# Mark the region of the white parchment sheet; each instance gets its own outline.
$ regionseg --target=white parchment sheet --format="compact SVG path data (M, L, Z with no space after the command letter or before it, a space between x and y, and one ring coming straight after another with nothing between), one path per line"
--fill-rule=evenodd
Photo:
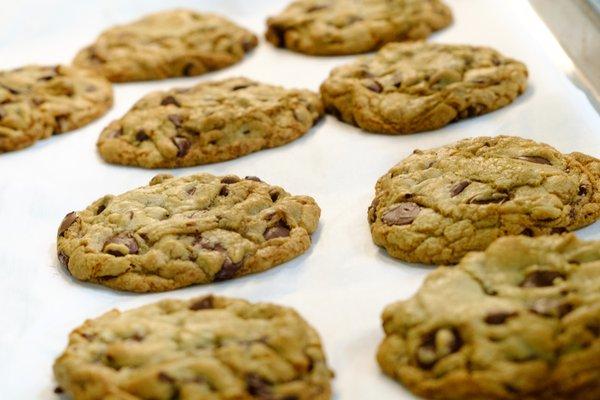
M220 12L261 35L261 45L237 66L200 77L115 85L115 106L108 115L82 129L45 140L23 151L0 155L0 373L1 399L54 399L51 366L55 357L65 348L68 332L86 319L115 307L125 309L166 298L186 298L211 292L256 301L269 301L294 307L320 332L332 368L337 372L333 382L336 399L413 399L405 389L381 374L374 358L377 346L383 336L379 316L385 304L411 296L431 268L405 264L387 256L372 243L366 216L377 178L416 148L440 146L468 136L512 134L549 143L565 152L577 150L600 157L600 118L584 96L566 77L560 66L561 50L526 0L447 0L453 10L456 22L449 28L433 35L431 41L488 45L527 63L530 73L529 89L511 105L488 115L456 123L436 131L396 137L365 133L329 117L301 138L288 145L217 164L174 170L176 176L202 171L217 174L256 175L295 194L311 194L322 208L322 217L310 250L296 259L267 272L217 284L191 287L167 293L142 295L119 292L73 280L59 267L55 252L55 231L66 212L82 209L96 199L108 193L116 194L146 184L157 171L108 165L96 154L95 143L101 129L110 121L122 115L138 97L152 90L191 85L200 81L240 75L290 87L317 89L333 67L349 61L355 57L310 57L274 48L262 39L265 17L279 11L285 2L230 0L215 1L99 0L93 1L61 0L0 0L0 70L29 63L69 62L77 50L93 40L104 27L136 18L147 12L179 5ZM579 231L581 237L600 239L600 223Z

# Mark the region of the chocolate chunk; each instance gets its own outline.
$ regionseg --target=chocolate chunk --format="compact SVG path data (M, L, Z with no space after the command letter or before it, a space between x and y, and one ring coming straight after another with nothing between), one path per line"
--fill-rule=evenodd
M60 394L64 393L64 388L63 390L60 386L56 386L58 387L55 387L54 392L56 394Z
M371 204L368 209L369 217L369 221L370 223L374 223L376 221L377 217L376 212L377 214L377 207L379 203L379 199L378 198L374 198Z
M285 45L285 34L286 32L284 27L278 26L271 26L269 30L269 34L270 32L269 38L275 38L276 40L275 46L279 47L284 47Z
M144 337L144 336L136 332L129 338L137 342L139 342L143 341Z
M117 235L116 235L111 238L105 242L104 247L106 248L108 245L113 244L122 245L126 246L128 250L128 254L137 254L139 250L139 247L134 237L129 233L122 233ZM119 251L113 249L106 251L107 253L118 257L126 255L119 252Z
M489 314L484 318L485 323L492 325L497 325L502 324L508 319L517 315L517 313L515 312L494 312Z
M58 231L57 236L62 236L63 233L76 221L78 217L76 213L77 212L70 212L65 216L60 225Z
M494 193L490 194L480 194L473 197L469 199L468 203L481 205L486 204L496 204L503 203L508 197L508 195L504 193Z
M167 97L163 98L160 104L164 106L169 105L171 104L177 106L175 107L179 107L181 106L179 102L177 101L175 97L171 96L165 96Z
M136 140L140 142L146 141L147 140L151 138L142 130L141 130L136 133Z
M466 180L464 180L453 185L451 189L450 188L451 197L454 197L461 193L470 183L470 181Z
M234 91L241 90L249 87L254 85L246 84L239 84L241 85L237 85L233 86L231 90Z
M106 205L100 205L96 211L96 215L97 215L101 214L106 208Z
M384 213L382 220L385 224L390 225L404 225L412 223L417 216L420 212L421 208L415 203L411 202L404 202L396 205Z
M206 309L210 309L214 308L214 298L211 294L207 296L203 297L195 300L190 304L189 309L195 311Z
M241 267L243 263L242 261L235 263L233 263L229 256L225 256L225 259L223 263L220 271L214 276L214 281L221 281L231 279L235 274Z
M188 189L187 188L186 193L187 193L191 196L192 195L197 191L196 187L192 187Z
M56 75L44 75L46 76L42 76L38 78L38 81L48 81L52 80L55 76Z
M255 176L247 176L243 179L248 180L250 180L258 182L262 182L263 181L259 178Z
M543 157L539 156L518 156L517 159L529 162L541 164L551 165L551 162L547 159Z
M568 231L567 230L565 227L553 227L551 230L551 234L562 234Z
M109 137L110 139L119 137L123 135L123 130L124 129L120 128L119 129L111 131L108 135L108 139Z
M66 254L61 251L59 251L57 255L58 259L60 264L66 268L68 268L69 258Z
M528 273L523 281L520 285L522 287L545 287L552 286L555 279L560 278L565 278L562 274L556 271L548 270L536 270Z
M375 80L371 80L364 84L366 88L376 93L381 93L383 90L383 88L381 84Z
M263 234L265 240L270 240L275 238L284 237L288 237L290 234L290 228L284 221L280 220L277 225L267 228Z
M226 176L221 179L221 183L230 184L239 182L240 180L238 177L234 176Z
M306 11L309 13L325 9L329 8L329 6L327 5L316 5L314 6L308 7Z
M176 147L178 148L177 157L184 157L188 152L191 146L191 145L190 141L186 138L181 136L175 136L172 140Z
M177 128L181 127L183 123L183 119L182 116L175 114L171 114L167 117L169 121L173 123L176 128Z
M579 196L583 196L587 194L588 192L588 190L586 186L584 185L580 185L578 190L578 194Z
M189 76L193 73L192 72L194 65L193 63L188 63L183 67L182 72L183 76Z
M223 186L220 191L219 194L219 196L224 196L224 197L228 195L229 193L229 189L225 186Z
M269 382L261 377L255 374L250 373L246 377L246 387L248 394L256 398L261 400L265 400L272 399L272 391Z

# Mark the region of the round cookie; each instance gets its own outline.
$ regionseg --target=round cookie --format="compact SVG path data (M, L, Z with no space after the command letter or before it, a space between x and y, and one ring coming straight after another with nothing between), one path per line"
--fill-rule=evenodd
M208 400L231 399L241 400L266 399L327 400L331 398L330 380L332 376L317 332L293 309L268 303L251 303L241 300L209 295L189 300L166 300L123 312L113 310L95 319L88 320L70 334L68 348L54 363L54 372L60 389L71 395L74 400L109 399L138 400L204 399Z
M59 261L77 279L96 283L117 289L139 292L150 292L170 290L194 284L225 280L269 269L301 254L308 249L320 215L320 209L310 196L292 196L279 187L266 184L255 177L238 178L232 175L220 177L202 173L175 179L169 175L158 175L147 185L117 196L108 195L96 201L84 210L67 214L58 230L57 248Z
M52 135L76 129L83 126L105 114L112 105L113 96L111 84L103 78L88 71L64 66L43 66L32 65L10 70L0 71L0 153L17 150L30 146L38 140L46 138Z
M413 298L389 305L381 316L386 336L378 350L377 359L384 372L405 385L416 394L429 399L452 400L594 400L600 398L600 242L583 242L570 234L539 237L513 236L498 239L483 252L470 253L457 266L438 268L428 276Z
M432 32L448 26L452 21L451 11L441 0L360 0L295 0L285 10L276 16L270 17L267 21L268 29L265 35L268 41L279 47L285 47L298 52L314 55L339 55L363 53L377 49L389 42L423 39L429 36Z
M563 154L548 145L517 137L500 136L471 138L430 150L418 150L395 166L377 182L375 199L367 212L374 242L385 248L390 255L405 261L429 264L450 264L458 262L467 252L485 249L492 241L501 236L521 234L533 236L570 231L586 226L600 218L600 160L580 153Z
M156 92L144 96L120 119L113 122L102 132L98 141L98 148L102 158L111 163L138 166L148 168L169 168L198 165L233 159L252 152L289 143L307 132L323 114L323 108L318 94L305 90L293 90L261 83L244 78L230 78L222 81L204 82L190 88Z
M172 77L199 75L211 71L221 69L241 61L245 54L257 46L258 40L254 34L223 17L213 14L202 14L189 10L177 9L151 14L133 22L108 29L101 34L93 44L83 49L76 56L72 64L92 69L103 75L113 82L120 82L161 79Z
M440 128L456 120L483 114L508 105L525 90L528 71L523 63L503 56L492 48L419 42L421 43L390 43L374 55L360 58L352 63L335 68L321 86L321 94L327 111L343 121L371 132L391 134L406 134Z

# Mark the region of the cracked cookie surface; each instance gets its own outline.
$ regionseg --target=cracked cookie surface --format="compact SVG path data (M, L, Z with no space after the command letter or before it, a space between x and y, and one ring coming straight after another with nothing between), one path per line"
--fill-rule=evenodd
M591 400L600 398L600 242L580 242L573 234L534 237L516 236L500 238L482 252L469 253L457 266L439 268L432 272L412 298L389 305L381 315L386 336L379 348L377 359L384 372L405 385L416 394L431 399L456 400L464 399L483 400Z
M264 149L280 146L296 139L308 131L324 113L319 95L307 90L286 89L278 86L269 85L244 78L230 78L222 81L204 82L192 87L151 93L142 98L121 119L114 121L102 132L98 141L98 148L101 155L107 162L151 168L191 166L228 160Z
M59 261L77 279L96 283L116 289L139 292L150 292L170 290L190 285L225 280L269 269L302 254L310 247L311 235L317 227L320 209L311 197L291 195L278 186L269 185L252 176L243 179L230 175L220 177L207 174L198 174L175 179L169 175L158 175L147 185L117 196L108 195L98 200L84 210L67 214L58 230L57 248Z
M257 46L258 40L254 34L219 15L198 13L190 10L177 9L152 14L130 23L111 28L103 32L93 44L81 50L74 59L73 64L78 66L92 69L114 82L119 82L162 79L172 77L199 75L214 70L221 69L241 61L245 54Z
M528 71L523 63L506 57L491 48L421 42L417 43L390 43L373 56L363 57L349 64L334 69L321 86L321 93L326 110L343 121L371 132L391 134L406 134L440 128L456 120L483 114L508 105L525 90Z
M56 134L76 129L83 126L105 114L112 105L113 95L110 83L103 78L88 71L64 66L43 66L32 65L10 70L0 71L0 153L17 150L30 146L40 139L44 139Z
M429 264L442 264L457 263L467 251L483 250L494 240L501 236L522 234L532 236L566 232L586 226L600 218L600 160L581 153L563 154L548 145L517 137L499 136L467 139L443 147L427 150L417 150L379 179L376 185L376 195L368 212L369 221L374 242L385 248L390 255L405 261Z
M451 11L442 1L435 0L299 0L293 2L281 13L268 19L266 37L268 41L279 47L285 47L298 52L314 55L338 55L362 53L377 49L389 42L423 39L429 36L432 32L448 26L452 21Z
M60 388L77 400L108 399L121 400L222 399L239 400L268 399L327 400L331 396L330 381L332 374L328 368L318 333L293 309L269 303L252 303L242 300L208 295L188 300L166 300L123 312L113 310L95 319L88 320L70 334L68 348L54 363L54 372Z

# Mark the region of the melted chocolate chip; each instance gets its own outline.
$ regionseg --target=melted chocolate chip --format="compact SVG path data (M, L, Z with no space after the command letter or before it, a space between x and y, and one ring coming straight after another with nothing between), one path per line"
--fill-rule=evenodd
M269 38L274 38L276 43L274 44L278 47L284 47L285 45L285 34L286 32L284 27L278 26L271 26L269 30L270 36L269 34Z
M290 228L284 221L280 220L277 225L267 228L263 234L265 240L269 240L281 237L288 237L290 234Z
M221 179L221 183L230 184L239 182L240 180L238 177L234 176L226 176L222 178Z
M164 106L169 105L176 105L174 106L179 107L181 106L180 104L175 97L171 96L165 96L167 97L163 98L160 104Z
M108 245L113 244L122 245L126 246L128 250L128 254L137 254L139 250L139 247L134 237L129 233L122 233L114 236L105 242L104 247L106 248ZM118 257L126 255L114 249L112 249L105 252L112 255Z
M451 196L452 197L454 197L461 193L470 183L470 181L466 180L464 180L453 185L450 190Z
M231 279L235 274L241 267L243 263L242 261L235 263L233 263L229 256L225 256L225 258L220 271L214 276L214 281L221 281Z
M565 227L555 227L551 229L551 234L562 234L568 231L567 230Z
M244 89L254 85L246 84L239 84L241 85L237 85L233 86L231 90L234 91L236 91Z
M106 208L106 205L100 205L96 211L96 215L97 215L101 214Z
M383 91L383 87L380 83L375 80L371 80L371 81L366 82L364 86L368 89L376 93L380 93Z
M57 386L56 388L55 386L54 393L56 394L60 394L64 393L64 389L59 386Z
M524 161L541 164L551 165L551 162L547 159L543 157L539 156L520 156L516 158Z
M417 357L417 361L420 366L425 369L431 369L439 359L438 354L442 351L444 351L442 357L456 352L463 346L463 340L457 328L453 327L450 329L443 329L451 334L451 341L447 345L447 349L437 349L436 338L440 330L434 330L422 336L420 349L421 349L433 356L430 359L425 360L420 357Z
M385 224L390 225L404 225L412 223L417 216L420 212L421 208L415 203L411 202L404 202L398 204L394 206L384 213L382 220Z
M210 309L214 308L214 298L211 294L207 296L203 297L195 300L190 304L189 309L195 311L206 309Z
M77 212L70 212L65 216L60 225L57 234L58 236L62 236L63 233L76 221L78 217L76 213Z
M172 140L178 150L177 155L177 157L184 157L188 152L191 146L191 145L190 141L186 138L181 136L175 136Z
M280 194L280 192L276 190L271 190L269 193L270 197L272 202L276 202L279 198Z
M329 8L329 6L327 5L314 5L316 6L312 6L306 9L307 12L309 13L325 9Z
M151 138L142 130L141 130L136 133L136 140L140 142L146 141L147 140Z
M174 126L178 128L182 126L183 122L183 120L182 116L175 114L171 114L167 116L168 120L174 124Z
M536 270L528 273L523 281L520 286L523 287L545 287L552 286L555 279L560 278L565 278L562 274L556 271L548 270Z
M229 193L229 189L225 186L223 186L220 191L219 194L219 196L223 196L224 197L228 195Z
M183 67L182 72L183 76L189 76L192 74L192 70L194 66L194 64L192 63L188 63Z
M246 378L246 387L248 394L258 399L263 400L272 399L272 391L270 385L268 381L255 374L249 374Z
M494 312L487 315L484 320L486 324L495 325L499 325L505 323L507 319L508 319L517 315L517 313L515 312Z
M262 182L263 181L259 178L255 176L247 176L243 179L248 180L250 180L258 182Z
M161 372L158 373L158 380L164 382L169 383L171 384L176 382L176 380L172 377L166 373L161 371Z
M526 228L519 234L527 236L532 237L534 236L534 232L529 228Z
M578 194L579 196L583 196L587 194L588 192L588 190L586 186L584 185L580 185L578 190Z

